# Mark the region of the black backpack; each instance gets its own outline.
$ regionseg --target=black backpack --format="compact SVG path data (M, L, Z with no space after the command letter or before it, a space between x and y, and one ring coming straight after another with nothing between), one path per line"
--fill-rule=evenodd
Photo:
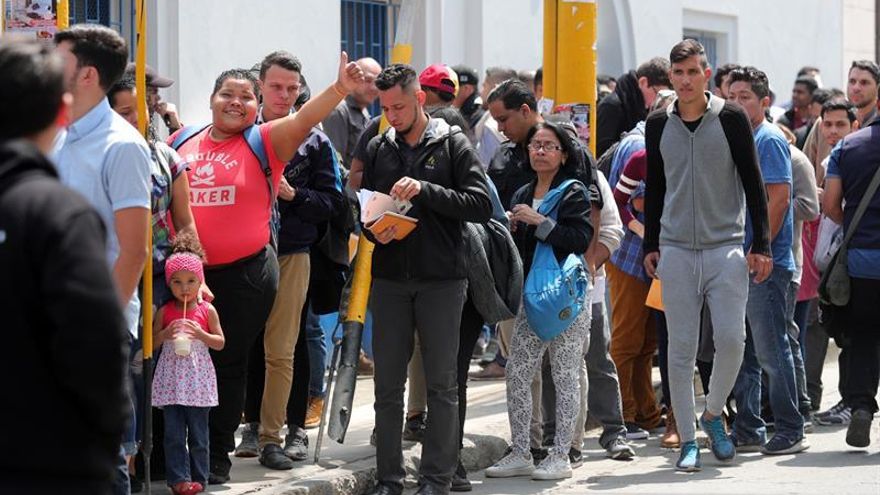
M349 255L349 240L356 227L357 212L354 206L356 203L347 187L343 187L343 207L323 225L323 234L310 251L310 285L309 289L311 306L315 314L322 315L337 311L344 286L351 274ZM347 172L337 164L343 174L342 185L347 183Z

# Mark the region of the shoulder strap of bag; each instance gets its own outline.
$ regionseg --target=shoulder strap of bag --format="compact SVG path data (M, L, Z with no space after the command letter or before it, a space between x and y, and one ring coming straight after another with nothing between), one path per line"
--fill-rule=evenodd
M551 190L544 196L544 200L538 209L539 213L546 215L556 221L558 206L566 190L573 184L580 181L573 179L567 179L560 184L555 188Z
M846 247L853 236L869 204L880 186L880 167L879 165L864 195L859 202L857 209L851 222L848 230L845 234L841 247Z
M180 131L172 142L171 147L175 150L179 150L183 144L210 126L210 124L199 124L195 125L186 126Z

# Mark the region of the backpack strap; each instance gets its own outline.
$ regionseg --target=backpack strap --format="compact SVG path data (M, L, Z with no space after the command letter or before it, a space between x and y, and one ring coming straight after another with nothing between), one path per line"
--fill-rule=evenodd
M203 131L208 128L211 124L197 124L195 125L185 126L177 135L170 145L175 150L179 150L183 144Z
M559 204L566 190L575 183L582 183L575 179L567 179L546 194L538 210L539 213L546 215L555 220Z
M272 173L261 132L260 127L256 125L252 125L243 131L243 135L250 149L258 160L266 178L270 193L270 201L275 203L276 193L271 179Z

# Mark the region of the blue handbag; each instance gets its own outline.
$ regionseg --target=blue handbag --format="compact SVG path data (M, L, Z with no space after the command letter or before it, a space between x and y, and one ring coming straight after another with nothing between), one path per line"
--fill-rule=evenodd
M588 295L589 283L584 261L581 255L569 254L560 264L557 260L551 245L538 240L531 267L523 287L523 304L529 326L542 341L551 341L567 329L582 310ZM577 181L569 179L547 193L538 209L538 213L556 220L559 204L566 189Z

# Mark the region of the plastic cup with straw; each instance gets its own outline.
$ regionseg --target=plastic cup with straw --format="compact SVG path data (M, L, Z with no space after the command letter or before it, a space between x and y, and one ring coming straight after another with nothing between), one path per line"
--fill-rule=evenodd
M181 357L185 357L189 355L191 351L191 342L188 336L182 333L178 333L174 340L175 353ZM187 313L188 297L184 295L183 324L185 325L187 321Z

